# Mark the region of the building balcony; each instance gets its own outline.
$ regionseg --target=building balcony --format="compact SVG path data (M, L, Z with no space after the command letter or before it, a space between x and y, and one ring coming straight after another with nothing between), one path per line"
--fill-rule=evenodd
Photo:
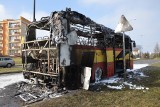
M16 41L20 42L20 39L14 39L14 41Z
M9 47L9 50L21 50L21 47L19 46L12 46L14 47Z
M21 26L19 25L14 25L14 28L19 28Z
M4 35L2 34L4 33L0 33L0 36Z
M0 39L0 42L2 42L4 41Z
M8 35L10 36L19 36L20 34L20 32L13 32Z
M1 45L0 47L1 51L3 47Z
M14 48L16 48L20 49L20 46L14 46Z
M18 34L19 36L20 32L14 32L14 34Z
M20 53L15 53L14 56L20 56Z
M9 29L19 29L20 27L20 25L13 25L15 26L10 26Z
M3 29L3 26L0 26L0 29Z

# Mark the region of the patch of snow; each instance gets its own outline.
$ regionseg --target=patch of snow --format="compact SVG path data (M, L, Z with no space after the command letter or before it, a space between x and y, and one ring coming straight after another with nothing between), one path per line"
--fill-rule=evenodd
M114 76L106 79L104 79L100 80L100 83L116 83L122 79L123 78L119 78Z
M104 83L102 84L107 85L108 88L122 90L124 88L126 87L124 86L129 86L129 89L144 90L146 89L147 91L149 88L141 86L139 86L132 84L132 82L127 83L129 82L125 82L124 83L123 78L120 78L116 76L111 77L106 79L102 79L102 80L98 82L100 83ZM128 76L130 79L134 78L147 77L149 76L144 75L143 72L139 71L138 69L144 68L145 67L149 65L147 64L134 64L134 69L127 69L128 75ZM110 84L115 83L119 84L117 86L113 86Z
M124 82L124 84L130 86L134 86L130 83Z
M137 86L132 89L140 90L144 90L146 88L141 86Z
M138 69L144 68L145 67L149 65L147 64L134 64L134 69L127 69L127 72L131 72L135 74L135 75L139 75L141 77L149 77L143 74L145 73L139 71ZM129 75L129 78L133 78L132 75Z
M132 72L137 70L148 66L148 64L133 64L133 69L127 69L127 72Z
M49 97L52 98L57 98L62 96L62 94L58 93L53 93L55 94L50 94Z
M122 90L123 87L124 89L123 85L115 86L107 85L108 88L115 89Z
M143 72L139 72L139 75L142 77L150 77L145 75L144 74Z
M126 69L127 72L133 72L135 70L133 69Z
M132 70L135 70L143 68L148 66L150 64L134 64L133 67L134 69Z
M146 89L147 90L150 89L146 87L146 88L142 86L137 86L130 83L124 82L125 85L129 86L129 90L130 89L142 90Z
M4 74L0 75L0 88L3 88L9 85L22 81L26 81L23 76L23 73L17 73L13 74Z
M133 69L127 69L127 72L132 72L139 69L143 68L148 66L148 64L134 64L133 67L134 65Z

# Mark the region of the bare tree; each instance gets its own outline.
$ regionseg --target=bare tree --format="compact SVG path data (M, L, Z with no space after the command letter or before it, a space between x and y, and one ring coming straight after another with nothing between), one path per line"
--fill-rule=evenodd
M160 57L159 54L160 56L160 48L158 43L156 43L154 50L155 57Z

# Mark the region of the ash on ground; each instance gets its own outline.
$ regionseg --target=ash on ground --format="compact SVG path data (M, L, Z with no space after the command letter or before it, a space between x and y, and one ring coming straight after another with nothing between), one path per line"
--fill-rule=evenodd
M18 96L26 103L24 104L29 104L40 101L51 98L56 98L61 96L69 92L65 89L59 89L56 91L55 91L52 89L46 88L48 87L34 85L29 83L24 82L20 82L19 84L18 82L18 88L19 88L17 93L17 97Z

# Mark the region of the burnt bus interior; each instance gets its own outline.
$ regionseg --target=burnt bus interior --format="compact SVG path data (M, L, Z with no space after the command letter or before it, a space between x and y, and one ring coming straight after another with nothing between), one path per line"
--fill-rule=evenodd
M107 46L113 48L114 56L115 72L122 68L123 61L118 59L122 58L122 56L120 53L118 56L114 55L117 48L122 49L122 37L122 33L115 34L113 30L102 25L98 24L82 14L75 11L71 11L71 9L67 8L66 11L57 11L53 12L50 16L46 17L42 17L40 21L35 21L28 25L27 33L26 37L26 41L23 45L22 55L23 71L24 77L44 85L54 87L62 87L66 86L71 87L76 87L76 88L81 86L81 77L82 65L92 66L93 60L86 64L85 63L83 60L87 58L82 58L82 62L84 62L79 65L74 64L72 60L75 60L73 56L70 56L70 65L67 61L69 60L61 60L63 49L67 49L71 52L71 47L62 47L64 43L68 43L70 46L79 45L96 47L100 48L105 51ZM129 36L125 35L125 39L126 53L130 53L131 56L133 42ZM51 32L46 36L40 38L36 38L36 29L45 30ZM86 56L93 57L95 53L91 53L88 55L83 55ZM126 67L129 68L129 63ZM121 54L123 52L121 49Z
M122 51L123 47L123 41L122 43L123 39L122 34L118 34L120 35L115 35L114 38L114 46L112 47L116 48L114 50L118 49L117 48L121 49L121 51L117 56L116 55L114 60L115 64L115 72L120 73L118 72L123 72L123 59L122 61L123 55L123 49ZM130 69L130 63L129 63L131 59L130 58L133 58L132 53L132 49L134 41L132 41L130 37L126 35L125 36L125 50L126 48L125 55L127 55L128 53L129 57L128 62L127 60L128 63L126 65L126 69Z

